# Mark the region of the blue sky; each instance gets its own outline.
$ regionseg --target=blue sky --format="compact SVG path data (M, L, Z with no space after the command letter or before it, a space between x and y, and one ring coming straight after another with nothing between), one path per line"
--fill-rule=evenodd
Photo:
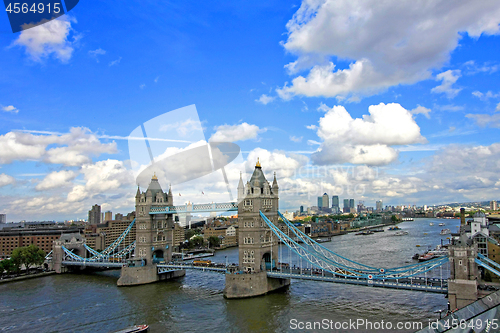
M65 17L19 33L11 34L6 13L0 15L0 212L8 214L8 220L59 219L85 218L90 205L97 203L114 212L132 211L136 180L130 161L127 137L137 126L169 111L195 104L205 138L217 138L237 143L244 153L226 168L231 186L235 190L240 172L251 170L258 156L269 179L276 170L280 184L282 209L296 210L299 205L315 205L315 197L324 193L363 201L373 207L376 199L392 205L406 204L429 205L449 202L499 199L500 145L499 35L500 5L497 1L471 2L428 1L426 6L417 6L412 2L344 1L251 2L237 1L231 3L143 1L82 1ZM175 203L227 200L225 182L208 177L173 190L185 193Z

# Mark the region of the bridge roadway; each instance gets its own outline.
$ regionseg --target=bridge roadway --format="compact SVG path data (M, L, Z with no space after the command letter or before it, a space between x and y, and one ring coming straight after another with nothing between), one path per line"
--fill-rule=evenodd
M355 277L347 277L334 274L328 271L324 271L317 269L312 270L308 269L293 268L291 269L285 269L281 270L277 269L267 272L268 277L281 278L286 278L310 280L358 285L396 289L401 289L436 293L447 294L448 288L447 279L416 277L395 279L377 280L372 280Z
M372 280L355 277L348 277L342 276L318 269L303 269L297 268L287 269L289 268L279 269L276 268L272 271L268 271L267 276L275 278L286 278L310 280L337 283L358 285L375 287L421 291L436 293L447 294L448 290L447 279L418 277L402 278L395 280ZM181 269L192 269L207 272L226 273L227 269L226 265L217 263L213 263L209 265L194 265L191 263L175 263L157 264L158 274L161 274ZM120 268L127 263L124 262L109 262L103 261L99 262L93 261L73 261L65 260L62 265L69 266L73 266L103 268ZM248 273L239 273L243 275Z

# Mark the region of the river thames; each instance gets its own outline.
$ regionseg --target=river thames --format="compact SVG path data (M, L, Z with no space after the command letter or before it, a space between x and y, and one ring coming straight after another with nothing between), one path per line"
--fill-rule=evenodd
M446 310L447 300L444 295L419 292L298 280L293 280L288 291L249 299L229 300L223 298L224 275L187 270L185 277L177 280L133 287L116 287L119 270L92 274L65 274L4 284L0 284L0 332L110 332L136 324L149 324L151 332L296 332L292 323L322 321L344 322L362 320L373 322L421 322L425 327L430 319L434 320L440 316L435 311ZM404 222L398 225L410 234L403 236L394 236L393 230L356 237L353 233L335 237L323 245L339 254L362 263L379 267L396 267L412 263L411 257L417 252L421 253L430 246L434 247L449 236L440 236L440 229L447 228L456 233L460 220L417 219L413 222ZM217 252L211 261L237 263L238 254L237 247ZM416 329L401 330L381 330L381 332L412 332ZM285 263L288 250L282 249ZM441 222L446 222L445 228L437 225ZM361 329L355 332L373 331ZM334 330L338 332L346 332L350 330Z

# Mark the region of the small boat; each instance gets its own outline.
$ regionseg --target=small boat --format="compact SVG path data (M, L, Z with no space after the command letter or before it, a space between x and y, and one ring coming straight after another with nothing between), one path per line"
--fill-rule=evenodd
M418 261L421 262L430 260L435 258L436 256L434 254L428 253L423 255L422 255L418 257Z
M393 235L398 236L402 236L410 234L406 231L400 230L398 231Z
M434 223L432 222L429 223L430 226L434 226Z
M149 326L147 325L135 325L118 331L113 332L116 333L133 333L144 332L148 332L149 328Z
M373 234L373 231L362 231L364 232L359 232L354 235L368 235Z
M402 229L397 226L393 226L393 227L388 228L388 230L392 230L390 231L394 230L398 230Z
M439 226L445 226L445 223L439 223Z
M449 229L442 229L440 233L440 235L446 235L451 233L451 230Z

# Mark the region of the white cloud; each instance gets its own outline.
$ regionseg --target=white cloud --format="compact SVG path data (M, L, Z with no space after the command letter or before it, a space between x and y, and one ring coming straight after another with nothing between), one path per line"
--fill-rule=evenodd
M496 107L495 111L500 111L500 103L498 103Z
M446 94L449 99L454 98L461 90L461 88L452 88L453 84L460 78L461 74L461 70L448 70L437 75L436 78L437 81L442 81L441 85L435 87L431 89L431 93L442 93Z
M116 144L115 142L104 144L100 142L96 135L92 134L89 129L83 128L71 128L69 133L58 135L53 134L49 135L34 135L29 133L15 132L9 132L4 135L0 135L0 163L6 164L15 161L24 161L29 160L42 161L48 163L62 164L68 166L77 166L82 164L91 162L90 156L98 156L105 153L112 154L117 152Z
M256 125L249 124L245 122L237 125L224 125L218 126L216 131L211 137L208 141L217 142L232 142L253 139L257 138L258 134L266 131L268 129L261 129Z
M500 114L497 113L492 115L484 114L467 114L466 116L467 118L475 120L478 125L482 127L487 127L500 128Z
M276 98L274 97L272 97L265 94L262 94L259 99L255 100L255 101L260 103L264 105L266 105L271 102Z
M486 101L491 98L496 98L500 96L500 94L495 94L490 91L488 91L485 93L483 93L479 91L476 91L472 92L472 95L478 98L482 101Z
M109 159L107 160L99 161L94 164L87 164L82 166L81 173L84 175L85 185L76 185L68 194L67 199L71 202L76 202L91 198L95 195L105 193L109 191L114 191L123 186L128 186L129 189L134 183L134 178L132 170L127 169L123 161Z
M71 29L71 23L77 21L73 18L68 18L66 15L38 26L21 31L19 37L13 44L26 47L26 53L35 61L40 61L44 58L52 54L58 59L63 62L67 62L71 58L73 51L73 43L68 39Z
M70 186L72 185L71 181L79 174L77 172L69 170L63 170L61 171L55 171L47 175L40 183L36 185L35 190L41 191L56 188L60 188Z
M297 143L301 142L303 138L304 137L300 136L302 137L290 136L290 140Z
M483 34L487 35L498 34L500 19L500 4L495 0L480 1L480 3L437 0L428 3L424 6L419 2L392 0L382 2L374 0L303 0L302 5L287 24L288 38L283 44L285 50L298 56L297 60L285 66L289 72L294 73L312 68L306 76L299 76L293 79L291 84L277 90L279 96L286 99L298 95L334 97L340 95L370 95L399 84L410 84L429 78L433 69L439 68L449 60L450 54L457 46L463 32L472 37L479 37ZM337 58L336 63L328 61L333 57ZM348 67L343 66L344 60L350 63Z
M455 105L451 104L446 104L448 105L434 105L434 108L443 111L447 111L454 112L461 111L465 109L464 106Z
M123 57L119 57L119 58L115 60L110 62L109 65L110 67L113 66L117 65L121 62L122 58Z
M369 106L369 115L365 115L361 118L353 119L343 106L335 106L328 111L325 116L320 119L317 134L323 141L319 151L311 156L313 162L321 165L339 163L346 163L377 165L387 164L394 161L398 155L396 150L390 146L403 145L426 142L425 138L421 136L419 127L415 122L411 113L396 103L382 104Z
M141 89L144 89L146 86L146 84L142 84L138 87Z
M14 184L15 183L15 179L12 177L4 173L3 173L1 174L0 175L0 188L10 184Z
M99 62L98 56L106 54L106 51L100 48L93 50L88 51L89 56L95 59L97 63L98 62Z
M2 111L16 114L20 111L18 109L11 105L4 107L0 107Z
M425 107L418 105L417 106L415 109L410 110L410 113L414 115L421 114L422 114L428 119L430 119L430 115L429 114L431 111L432 110Z

